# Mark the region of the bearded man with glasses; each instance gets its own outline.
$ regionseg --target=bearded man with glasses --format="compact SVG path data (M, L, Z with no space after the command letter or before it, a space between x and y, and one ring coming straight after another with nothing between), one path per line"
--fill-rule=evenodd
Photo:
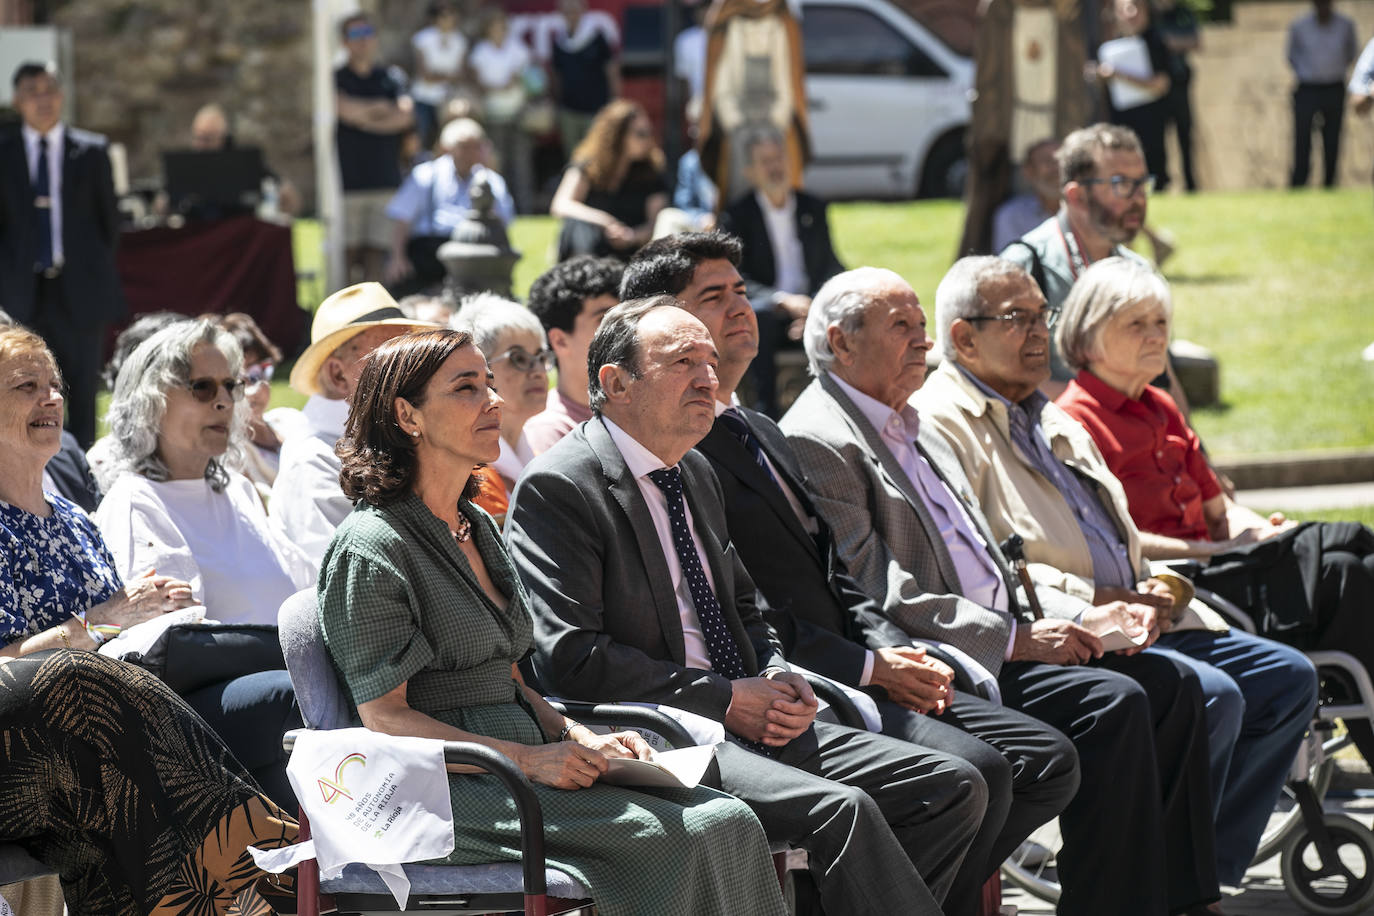
M1057 313L1077 278L1093 262L1116 255L1146 262L1128 246L1143 229L1155 244L1157 260L1162 261L1173 248L1150 234L1146 224L1149 194L1154 190L1154 177L1148 173L1141 144L1135 133L1126 127L1101 123L1075 131L1065 138L1056 156L1060 169L1061 203L1057 213L1003 250L1000 256L1026 269L1041 287L1050 310ZM1061 392L1073 374L1051 346L1051 376L1040 388L1051 399Z

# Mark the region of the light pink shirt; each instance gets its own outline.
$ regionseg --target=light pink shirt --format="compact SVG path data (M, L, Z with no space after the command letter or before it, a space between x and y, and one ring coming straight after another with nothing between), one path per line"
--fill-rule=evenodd
M522 438L534 456L540 454L558 442L577 425L592 418L590 407L578 403L554 388L548 394L546 409L528 420L522 431Z

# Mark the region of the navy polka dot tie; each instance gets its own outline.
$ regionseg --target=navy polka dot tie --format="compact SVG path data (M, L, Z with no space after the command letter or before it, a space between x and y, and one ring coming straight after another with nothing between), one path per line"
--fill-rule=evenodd
M674 547L689 587L713 670L732 680L748 676L738 646L725 620L719 603L707 579L687 523L680 468L674 467L651 471L648 475L665 495Z

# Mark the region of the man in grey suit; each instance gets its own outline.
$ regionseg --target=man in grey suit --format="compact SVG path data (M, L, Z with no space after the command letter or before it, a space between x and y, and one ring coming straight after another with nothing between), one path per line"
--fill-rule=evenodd
M814 379L781 422L813 491L813 502L833 532L839 555L862 588L881 602L885 615L912 635L934 642L976 678L994 686L1005 704L1060 728L1074 743L1080 757L1081 789L1061 815L1060 914L1204 912L1220 896L1215 873L1205 732L1197 677L1164 656L1105 654L1099 637L1115 626L1130 635L1154 634L1153 609L1118 601L1097 607L1050 589L1021 593L954 456L938 435L926 429L907 400L924 382L929 341L916 292L892 271L863 268L834 277L816 296L804 340Z
M883 733L963 758L977 766L989 789L988 808L944 906L946 916L971 916L978 912L983 885L1025 838L1060 812L1077 789L1077 755L1066 737L1039 721L954 686L954 670L933 648L919 643L882 615L879 606L859 589L838 561L829 529L811 505L803 477L784 435L771 418L735 403L734 390L759 351L759 332L738 266L742 255L740 239L723 232L678 234L658 239L641 248L626 267L620 294L625 300L660 294L673 295L710 330L718 353L715 424L697 448L711 463L721 484L730 537L767 605L764 618L776 629L788 661L872 695L881 717Z
M721 788L750 803L770 837L804 848L827 913L937 913L986 807L986 785L968 763L885 737L814 720L817 702L804 679L790 671L771 628L763 621L752 584L727 534L719 485L704 458L690 450L714 422L716 350L705 327L666 296L619 305L607 314L589 349L589 395L594 416L529 465L513 493L506 537L535 615L534 673L542 688L566 697L658 702L722 722L729 739L718 746L711 776Z

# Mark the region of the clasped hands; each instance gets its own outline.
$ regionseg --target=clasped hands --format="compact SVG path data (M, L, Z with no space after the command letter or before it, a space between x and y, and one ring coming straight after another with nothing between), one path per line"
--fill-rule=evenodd
M651 759L654 752L638 732L627 731L603 735L579 724L568 731L568 740L540 745L519 745L515 761L525 775L534 782L562 789L588 788L607 771L609 758L624 758Z
M731 681L732 697L724 719L725 729L743 738L770 746L781 747L806 731L814 720L819 705L811 687L800 674L773 670L760 677L742 678Z
M125 628L175 610L192 606L197 603L187 582L167 576L157 575L155 570L150 570L140 576L132 578L108 600L87 610L87 620L93 624L108 624Z
M1118 654L1134 655L1153 644L1172 622L1173 596L1164 583L1153 578L1141 583L1137 592L1124 588L1098 588L1094 597L1095 604L1082 614L1080 623L1062 619L1043 619L1018 627L1011 660L1040 662L1058 665L1079 665L1100 657L1105 653L1099 636L1116 627L1132 639L1148 633L1142 644Z

